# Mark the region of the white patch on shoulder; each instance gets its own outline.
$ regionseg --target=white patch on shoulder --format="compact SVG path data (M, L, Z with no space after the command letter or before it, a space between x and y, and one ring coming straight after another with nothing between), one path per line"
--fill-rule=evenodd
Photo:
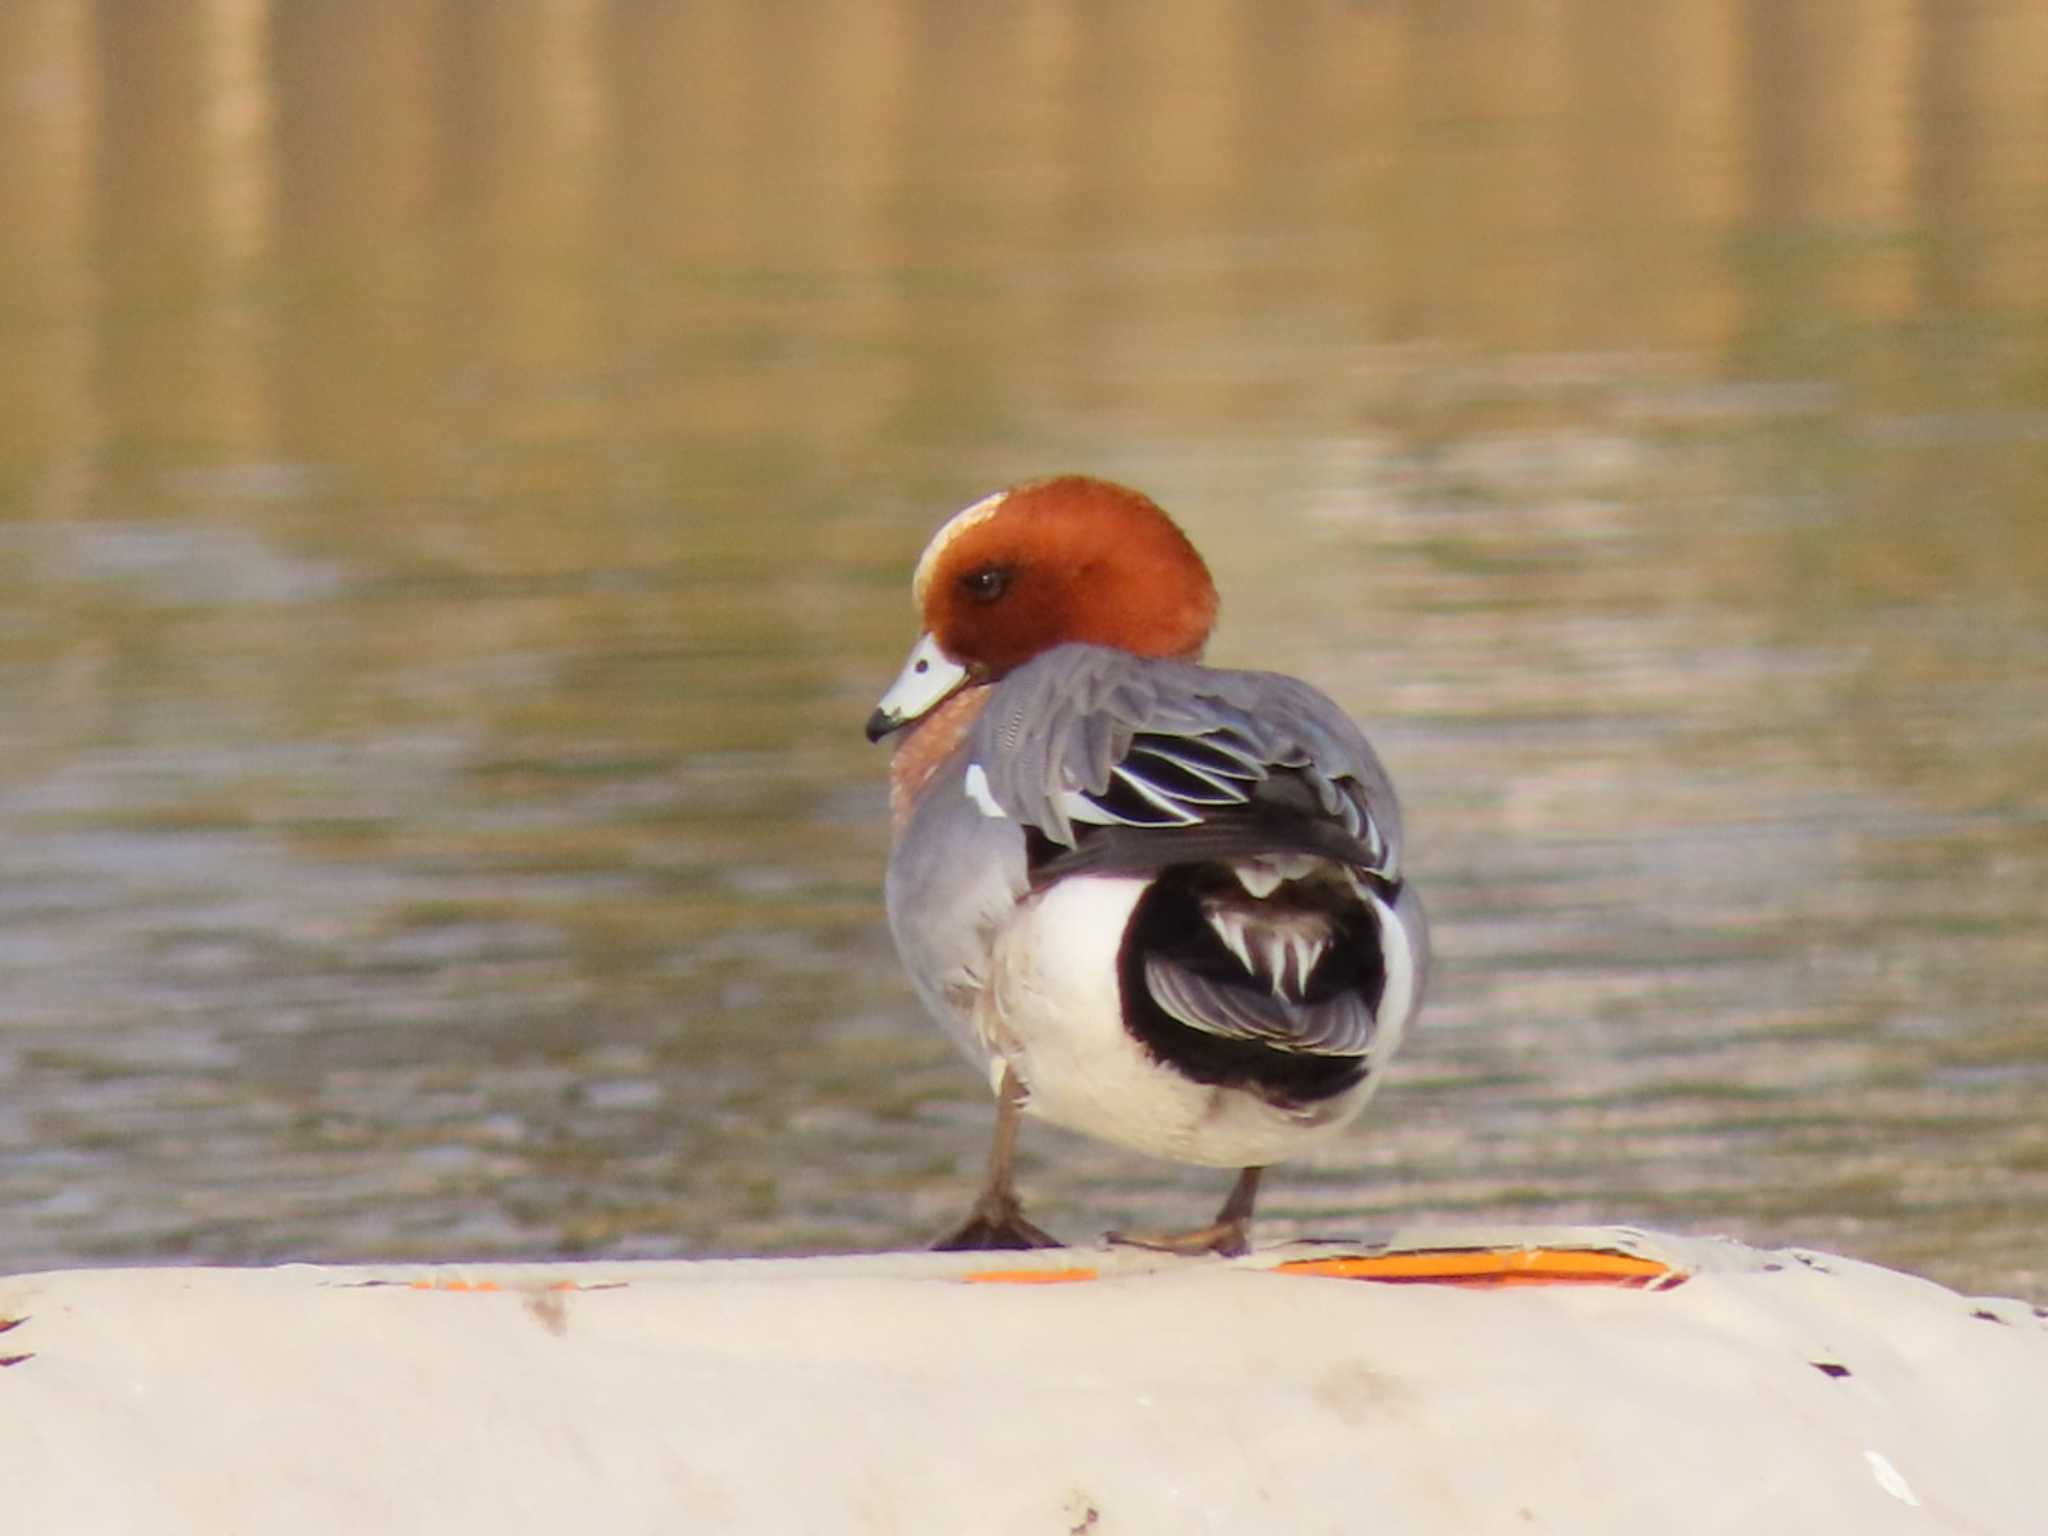
M964 532L986 521L996 513L1009 497L1010 491L1004 490L983 498L955 514L934 533L920 557L913 576L913 599L922 613L935 571L947 547Z
M994 799L988 785L987 775L980 763L969 763L964 778L964 789L968 798L973 801L984 816L991 819L1008 819L1006 813Z

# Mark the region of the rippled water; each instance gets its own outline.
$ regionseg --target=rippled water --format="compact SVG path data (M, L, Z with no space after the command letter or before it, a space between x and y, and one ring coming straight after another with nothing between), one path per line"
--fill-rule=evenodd
M1440 958L1426 1019L1369 1118L1328 1157L1269 1180L1267 1235L1443 1218L1614 1220L1835 1246L1975 1289L2048 1293L2048 280L2048 22L2029 5L1084 7L535 5L104 7L39 0L0 13L0 1263L789 1251L920 1242L956 1215L979 1174L987 1094L916 1010L882 930L883 763L859 728L911 636L908 567L934 522L990 487L1058 468L1127 478L1175 509L1215 566L1226 603L1214 659L1302 672L1365 720L1402 786ZM1225 1181L1034 1128L1024 1178L1041 1220L1068 1235L1205 1216Z

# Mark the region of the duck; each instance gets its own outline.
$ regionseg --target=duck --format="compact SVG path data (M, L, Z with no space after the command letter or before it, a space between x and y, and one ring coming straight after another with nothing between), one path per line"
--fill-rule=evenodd
M1357 724L1325 694L1295 676L1202 665L1220 601L1208 567L1177 523L1139 490L1072 473L1023 483L975 501L939 526L917 560L911 584L921 632L865 726L871 743L890 739L891 840L883 893L892 940L921 1005L988 1079L997 1111L986 1176L966 1218L932 1245L941 1250L1021 1249L1060 1245L1026 1217L1013 1172L1017 1135L1025 1115L1161 1159L1238 1171L1215 1221L1189 1232L1109 1233L1110 1239L1185 1253L1245 1254L1263 1170L1336 1137L1376 1093L1422 1002L1429 949L1425 909L1402 871L1402 818L1391 779Z

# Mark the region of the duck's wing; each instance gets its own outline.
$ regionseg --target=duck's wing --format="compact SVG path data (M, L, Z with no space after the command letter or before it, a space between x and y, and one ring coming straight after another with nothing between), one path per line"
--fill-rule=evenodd
M963 788L985 814L1022 824L1033 885L1072 875L1154 875L1123 947L1130 1026L1200 1080L1252 1082L1298 1100L1340 1090L1395 1047L1420 995L1427 934L1420 904L1400 878L1400 813L1384 767L1352 721L1326 696L1294 677L1147 660L1099 647L1066 646L1039 657L997 685L969 737Z
M1391 882L1399 879L1401 817L1390 782L1376 754L1344 712L1314 687L1288 676L1144 659L1102 647L1069 644L1034 659L996 686L969 739L968 791L987 814L1010 818L1058 847L1034 862L1034 873L1156 869L1175 864L1262 854L1301 853L1331 859Z

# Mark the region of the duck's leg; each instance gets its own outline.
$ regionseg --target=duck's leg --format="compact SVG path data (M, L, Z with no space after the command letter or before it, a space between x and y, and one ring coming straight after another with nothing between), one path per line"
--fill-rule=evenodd
M1249 1231L1263 1168L1249 1167L1242 1170L1214 1221L1207 1226L1183 1233L1159 1234L1111 1232L1106 1236L1113 1243L1185 1254L1212 1253L1227 1257L1240 1257L1249 1252Z
M986 1180L965 1221L931 1244L935 1251L1018 1250L1065 1246L1025 1218L1013 1182L1012 1165L1024 1091L1012 1068L1005 1066L998 1092L997 1120Z

